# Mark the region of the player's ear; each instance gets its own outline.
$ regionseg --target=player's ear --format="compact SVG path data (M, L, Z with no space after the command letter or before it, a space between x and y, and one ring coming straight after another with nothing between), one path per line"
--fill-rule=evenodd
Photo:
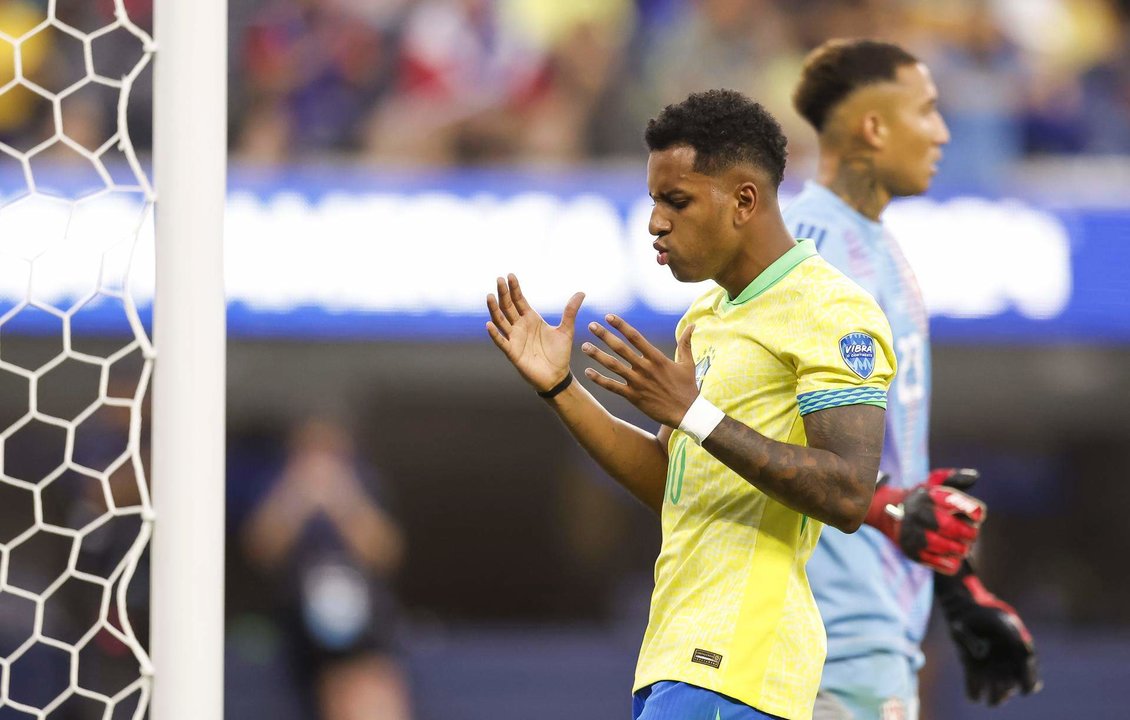
M880 149L884 147L886 143L889 130L886 121L879 112L872 111L864 114L861 119L861 136L868 147L875 149Z
M736 202L734 221L737 226L743 225L753 218L759 202L759 192L756 184L750 180L738 184L734 191Z

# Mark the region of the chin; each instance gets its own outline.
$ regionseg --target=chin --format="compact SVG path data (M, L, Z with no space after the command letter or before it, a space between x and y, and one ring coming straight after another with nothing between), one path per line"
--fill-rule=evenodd
M931 183L931 178L924 179L926 180L915 182L909 182L899 187L891 194L896 197L911 197L925 194L929 190Z
M675 279L680 282L689 283L698 282L704 278L698 277L699 273L683 264L678 262L673 263L669 262L667 266Z

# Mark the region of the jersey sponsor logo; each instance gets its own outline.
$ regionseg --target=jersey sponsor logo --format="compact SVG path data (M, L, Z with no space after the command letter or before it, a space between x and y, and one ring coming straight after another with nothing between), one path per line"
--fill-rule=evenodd
M875 358L875 340L864 332L852 332L842 337L839 342L840 353L847 366L862 379L866 379L874 372Z
M691 662L706 665L716 669L720 668L721 663L723 658L721 654L715 653L704 649L696 648L692 654Z

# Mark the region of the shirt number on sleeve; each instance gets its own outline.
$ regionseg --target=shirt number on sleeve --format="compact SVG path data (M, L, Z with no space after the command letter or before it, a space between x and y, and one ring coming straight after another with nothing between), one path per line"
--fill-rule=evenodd
M899 404L908 405L922 401L925 396L925 384L923 375L925 366L925 345L923 336L919 332L900 337L896 342L896 351L898 363L898 370L896 382Z

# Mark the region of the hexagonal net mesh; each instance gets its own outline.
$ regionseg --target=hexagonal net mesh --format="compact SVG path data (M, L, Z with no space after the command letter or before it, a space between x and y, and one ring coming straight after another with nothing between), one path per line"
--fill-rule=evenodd
M139 308L152 299L153 192L132 142L128 118L135 115L142 75L147 78L154 45L137 14L144 3L122 0L6 0L0 3L0 718L136 720L145 716L149 705L151 668L146 650L147 550L153 520L147 481L148 432L145 405L154 354Z

